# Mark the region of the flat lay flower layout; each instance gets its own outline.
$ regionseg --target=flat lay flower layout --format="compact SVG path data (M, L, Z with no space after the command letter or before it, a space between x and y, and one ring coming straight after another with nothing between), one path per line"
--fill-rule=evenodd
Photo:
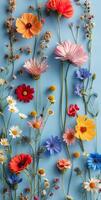
M0 32L5 32L6 43L4 47L5 54L3 55L5 64L0 63L0 171L0 179L1 185L0 196L0 200L47 200L51 199L56 200L101 200L101 155L98 151L97 141L98 141L97 125L96 121L99 113L98 107L96 103L98 95L93 86L95 82L96 76L95 70L92 66L92 56L94 39L93 35L94 23L94 15L92 11L92 6L90 0L50 0L42 1L22 0L24 5L30 5L25 8L25 12L21 12L20 6L16 0L8 0L6 3L5 15L6 17L2 25ZM64 21L67 27L66 39L64 39L63 31L65 27ZM53 76L49 68L54 68L58 73ZM59 75L60 90L54 77ZM58 122L51 123L51 119L55 117L59 119ZM56 30L50 32L52 23L55 24ZM76 15L77 9L80 11L77 17L77 21L74 20ZM58 134L55 134L55 126L58 127ZM91 145L94 148L91 150L87 150ZM57 37L55 41L53 36L55 33ZM53 80L50 85L48 78ZM51 159L53 164L49 167ZM71 187L72 181L76 183ZM19 9L21 14L16 14ZM68 32L72 36L68 38ZM54 132L50 131L52 126ZM51 46L54 41L54 48ZM51 25L47 23L51 20ZM50 65L52 59L53 66ZM76 198L76 192L79 198ZM75 186L75 194L73 191ZM49 78L47 75L49 72Z

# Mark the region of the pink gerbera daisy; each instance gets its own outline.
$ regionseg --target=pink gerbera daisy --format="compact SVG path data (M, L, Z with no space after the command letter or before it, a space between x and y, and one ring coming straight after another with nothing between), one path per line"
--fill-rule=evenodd
M84 50L83 46L73 43L69 41L65 41L57 45L56 49L55 50L55 54L57 55L56 59L59 59L63 61L68 61L79 67L81 66L87 61L88 57L87 53Z
M42 61L34 59L29 59L31 60L28 60L25 62L24 67L27 71L28 73L32 75L35 79L38 79L43 72L45 72L48 67L48 65L46 61L47 60L42 60Z
M68 145L70 145L74 143L75 141L75 130L73 129L67 129L64 134L63 137L63 141Z

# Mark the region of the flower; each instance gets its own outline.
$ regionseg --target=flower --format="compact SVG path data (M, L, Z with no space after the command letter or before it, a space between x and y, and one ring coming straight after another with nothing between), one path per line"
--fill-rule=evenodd
M28 116L22 113L20 113L18 114L21 119L26 119L27 117Z
M15 174L13 174L11 175L7 178L8 185L9 184L14 187L16 185L22 182L22 178L18 178L20 177Z
M37 129L41 129L43 126L43 121L42 117L39 117L39 118L32 120L34 121L29 121L28 124L30 127Z
M72 167L70 160L66 159L61 159L57 161L57 167L60 171L64 171L68 169L71 169L71 165Z
M21 85L20 85L16 88L15 92L17 96L17 99L20 101L22 101L26 103L31 101L33 99L34 89L35 88L31 88L29 85L23 84Z
M74 143L75 141L75 130L73 129L67 129L63 135L63 141L68 145L70 145Z
M48 65L46 61L47 60L41 60L43 61L36 60L35 58L33 59L27 60L24 65L24 67L27 71L28 73L32 75L35 79L38 79L42 73L46 71L48 67Z
M57 55L56 59L59 59L63 61L69 61L69 62L74 64L74 65L79 67L83 65L87 60L88 58L87 54L84 50L83 46L73 43L69 41L65 41L57 45L56 49L55 50L55 54Z
M17 107L13 104L9 104L8 107L9 112L14 113L18 113L19 111Z
M100 180L93 178L92 178L87 182L83 182L83 187L86 191L91 192L98 192L99 190L100 188L101 190L101 184Z
M6 159L4 153L4 151L0 150L0 164L3 164L4 163Z
M94 120L89 118L85 115L79 115L76 120L77 124L75 128L76 134L75 132L75 137L81 140L91 141L96 135L96 126Z
M73 155L74 158L79 158L80 156L80 152L74 152Z
M16 101L15 100L12 96L8 96L7 99L7 103L10 105L16 105Z
M4 79L0 78L0 86L3 86L6 82Z
M68 109L67 112L69 116L74 117L76 116L77 112L79 109L78 105L74 104L76 105L71 104Z
M34 196L34 200L39 200L39 197L38 196Z
M59 15L64 17L67 18L71 18L73 15L74 14L73 7L70 0L60 0L62 1L58 0L48 0L47 4L46 5L47 10L50 11L56 11Z
M83 84L79 83L81 84L76 84L74 90L74 94L78 96L82 97L83 92L82 94L83 90Z
M90 71L87 69L83 68L79 68L76 72L75 70L74 76L75 74L75 77L81 80L84 80L90 77L91 75Z
M45 176L46 175L45 170L46 169L41 168L39 169L38 170L38 175L43 176Z
M37 116L37 112L34 110L30 112L30 114L32 117L36 117Z
M3 146L9 146L9 143L7 138L1 138L0 140L0 144Z
M54 91L58 88L54 85L51 85L49 88L49 90L53 92Z
M16 23L17 32L23 35L21 36L27 39L32 38L34 36L35 36L39 35L42 29L42 23L37 19L39 18L31 13L25 13L19 18L17 18Z
M13 138L20 137L21 136L22 130L17 126L12 126L9 131L9 136L10 134Z
M57 136L51 136L51 138L48 138L45 143L44 145L48 153L51 155L55 153L57 153L61 152L61 141L59 137Z
M30 154L26 154L22 153L22 154L17 155L12 158L11 159L9 162L8 166L10 171L13 173L17 173L15 174L19 173L24 170L31 164L32 160L32 158Z
M101 154L96 153L93 153L89 154L89 155L87 159L87 165L89 169L97 170L101 170Z
M55 97L54 95L50 95L49 94L48 99L51 104L54 104L56 102Z

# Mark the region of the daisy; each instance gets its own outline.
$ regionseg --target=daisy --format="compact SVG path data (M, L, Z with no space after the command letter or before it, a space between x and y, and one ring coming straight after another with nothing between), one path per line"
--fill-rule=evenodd
M9 143L7 138L3 138L0 140L0 144L3 146L9 146Z
M20 113L18 114L21 119L26 119L27 117L28 116L22 113Z
M99 190L100 188L101 190L101 184L99 179L92 178L87 182L83 182L83 187L86 191L91 192L98 192Z
M1 149L0 152L0 163L3 164L4 163L6 159L3 151Z
M19 110L18 109L14 104L9 104L8 109L11 113L18 113Z
M12 126L9 131L9 136L10 134L13 138L20 137L21 136L22 130L17 126Z
M8 96L7 99L7 103L10 105L16 105L16 101L12 96Z
M7 82L5 80L1 78L0 81L0 86L2 86Z

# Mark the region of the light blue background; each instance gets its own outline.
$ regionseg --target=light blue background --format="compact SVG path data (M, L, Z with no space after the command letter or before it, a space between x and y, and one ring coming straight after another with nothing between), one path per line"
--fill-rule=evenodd
M52 32L52 40L47 50L47 54L49 57L48 62L49 60L49 68L47 72L42 76L41 81L41 85L43 96L43 102L45 97L48 86L53 85L57 85L57 91L55 92L56 100L56 104L52 107L54 107L55 115L50 118L45 128L43 138L43 142L47 138L52 135L56 135L60 136L61 134L59 124L59 109L60 87L61 67L59 63L54 58L53 52L56 45L58 41L56 25L56 20L54 16L51 16L46 19L46 23L43 29L43 31L47 30ZM98 96L99 102L99 106L100 108L101 100L101 61L101 21L100 23L101 17L101 0L94 1L92 0L93 6L93 11L95 14L95 21L94 40L93 45L92 68L92 72L96 72L97 78L94 85L94 91L98 92L99 98ZM0 66L6 66L6 63L4 59L4 55L7 51L5 46L9 40L6 36L5 31L3 28L3 24L7 16L5 11L8 1L4 0L0 0ZM40 164L40 167L45 167L47 175L49 179L53 178L61 175L57 171L55 166L58 159L66 156L65 147L60 154L49 157L45 157ZM80 14L80 10L75 5L75 14L72 20L69 21L64 19L61 25L61 30L62 40L72 40L71 34L68 28L68 22L76 22ZM82 101L78 98L73 95L73 87L74 83L73 74L75 68L71 66L71 70L69 72L69 81L68 79L69 87L68 85L69 91L69 104L73 103L77 103L80 105L81 111L79 112L83 113ZM34 0L17 0L17 8L15 14L14 12L15 17L19 17L23 13L28 11L28 5L33 5ZM81 199L79 192L81 181L79 178L77 179L75 174L73 175L70 192L71 190L71 195L73 195L75 200ZM28 75L25 75L17 78L19 79L16 82L16 86L22 83L26 83L35 87L35 83L30 79ZM32 110L33 102L26 104L18 102L18 107L21 112L28 113ZM101 113L97 120L98 142L98 150L101 154L101 126ZM32 47L35 40L26 40L22 39L15 46L16 50L23 46L28 45ZM19 61L16 61L16 65L15 69L16 71L23 66L24 61L29 58L27 56L23 56ZM88 144L86 142L85 146L88 152L94 152L95 145L95 141ZM61 200L64 198L62 190L60 190L51 198L54 200ZM23 146L19 150L19 147L14 148L14 154L22 152L28 152L28 147ZM21 124L22 127L24 127L25 122L20 123L17 116L12 118L12 124L16 125L17 124ZM79 150L79 146L75 145L71 149L72 151ZM69 184L68 183L68 172L65 178L65 185ZM26 136L28 133L25 127L23 132ZM73 166L78 166L77 160ZM27 180L25 180L25 185L28 186ZM22 189L24 183L22 183L22 187L19 188ZM38 2L44 2L43 0ZM81 40L82 44L83 42L82 38ZM81 163L78 164L81 165Z

